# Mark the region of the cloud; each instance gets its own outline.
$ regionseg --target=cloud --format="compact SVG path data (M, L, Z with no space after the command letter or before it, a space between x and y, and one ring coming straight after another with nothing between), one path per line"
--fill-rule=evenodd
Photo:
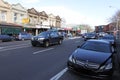
M63 18L65 18L65 19L68 24L75 23L73 24L78 24L83 23L86 18L86 17L81 15L81 14L77 12L67 8L63 6L52 6L48 7L42 7L36 8L40 11L44 11L49 14L52 13L54 15L58 15Z
M40 1L41 0L30 0L24 1L26 0L21 0L21 2L26 3L36 3Z
M95 25L102 24L104 23L101 23L102 19L101 20L101 21L98 19L96 21L96 18L84 15L85 14L80 14L83 13L78 11L72 10L63 6L50 6L48 7L37 7L35 8L39 11L44 11L48 14L52 13L52 14L56 16L59 15L60 17L65 19L66 20L66 24L87 24L93 26L97 26Z

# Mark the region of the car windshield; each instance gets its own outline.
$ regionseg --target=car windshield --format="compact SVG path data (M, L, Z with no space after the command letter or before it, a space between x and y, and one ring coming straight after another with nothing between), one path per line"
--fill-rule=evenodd
M47 32L42 32L37 36L40 36L45 37L47 34Z
M96 42L91 42L89 41L87 42L83 45L81 47L82 49L94 51L101 52L110 53L110 49L109 44L107 44Z

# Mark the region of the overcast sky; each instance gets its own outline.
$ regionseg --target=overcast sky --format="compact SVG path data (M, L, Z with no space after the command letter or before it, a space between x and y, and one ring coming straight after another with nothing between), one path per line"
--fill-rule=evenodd
M67 24L88 24L92 26L101 25L103 25L108 24L108 20L111 16L115 14L115 13L120 7L120 0L3 0L6 1L11 4L15 4L19 3L24 7L28 9L29 8L34 8L38 11L44 11L48 14L52 13L53 14L57 16L58 15L62 18L64 18L65 19ZM111 6L113 7L110 7Z

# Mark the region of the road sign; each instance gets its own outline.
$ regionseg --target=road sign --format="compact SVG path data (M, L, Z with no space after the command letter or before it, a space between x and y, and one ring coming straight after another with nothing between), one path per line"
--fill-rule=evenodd
M23 18L22 21L23 24L31 22L30 21L30 19L28 18Z

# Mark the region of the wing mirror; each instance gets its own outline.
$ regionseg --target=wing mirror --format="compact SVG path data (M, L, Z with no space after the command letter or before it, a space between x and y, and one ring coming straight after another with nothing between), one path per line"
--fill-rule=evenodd
M80 48L80 46L77 46L77 48Z
M118 51L114 50L113 53L116 54L117 52Z

